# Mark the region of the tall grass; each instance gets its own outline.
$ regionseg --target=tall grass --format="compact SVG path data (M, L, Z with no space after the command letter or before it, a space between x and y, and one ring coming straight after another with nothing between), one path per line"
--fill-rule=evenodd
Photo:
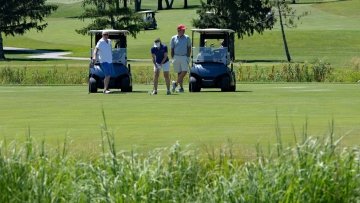
M342 148L339 140L335 140L332 124L328 135L322 138L309 136L305 125L303 134L299 137L295 136L296 140L300 139L295 146L287 147L282 144L279 124L276 128L278 139L276 150L269 153L264 153L261 147L257 145L257 155L251 160L245 161L238 158L233 154L231 149L223 149L219 155L209 154L208 159L195 149L184 147L177 143L168 148L154 150L147 154L141 154L134 151L126 152L118 152L114 143L114 136L105 121L101 132L103 153L93 157L81 157L68 153L67 141L55 150L47 150L43 141L39 146L33 141L29 131L26 143L20 147L15 143L7 144L5 139L0 146L0 202L358 202L360 198L360 155L358 147L348 148Z
M1 68L0 69L0 84L22 84L20 85L29 84L48 84L46 85L53 84L86 84L88 80L88 71L82 68L78 68L72 69L67 66L63 67L63 66L59 67L55 66L47 68L28 68L27 66L14 68L10 66L6 66Z
M316 60L311 63L290 63L278 64L270 66L262 65L235 64L234 69L237 81L242 82L357 82L360 78L360 72L358 60L354 58L352 63L354 68L348 69L335 69L327 62L323 60ZM25 67L16 67L8 66L0 67L0 84L18 84L23 85L32 84L87 84L88 80L88 72L87 68L79 67L71 67L64 65L38 68L23 66ZM137 66L135 64L132 69L133 82L139 84L152 84L153 78L153 67L142 64ZM175 73L171 71L169 76L173 79L177 77ZM159 78L159 83L165 83L163 76ZM188 78L186 77L184 82L187 83Z

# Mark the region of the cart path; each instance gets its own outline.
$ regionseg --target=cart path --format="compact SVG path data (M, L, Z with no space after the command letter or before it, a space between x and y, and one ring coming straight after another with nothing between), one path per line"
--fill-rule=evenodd
M27 58L40 59L55 59L74 60L90 60L89 58L81 57L75 57L65 56L73 53L71 52L53 52L45 50L37 50L25 48L11 47L4 47L4 50L13 51L19 51L24 52L30 54L35 54L33 55L27 56ZM128 61L139 61L147 62L152 60L150 59L128 59Z

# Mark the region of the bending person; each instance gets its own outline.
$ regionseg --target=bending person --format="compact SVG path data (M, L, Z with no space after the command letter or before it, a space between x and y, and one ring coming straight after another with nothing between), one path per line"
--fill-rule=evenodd
M160 37L154 40L154 45L151 49L152 59L152 61L154 65L154 79L153 83L154 83L152 94L155 95L157 94L158 82L158 80L161 69L163 69L164 78L166 83L167 91L167 95L171 95L170 88L170 84L169 71L170 65L168 57L168 49L166 45L161 43Z

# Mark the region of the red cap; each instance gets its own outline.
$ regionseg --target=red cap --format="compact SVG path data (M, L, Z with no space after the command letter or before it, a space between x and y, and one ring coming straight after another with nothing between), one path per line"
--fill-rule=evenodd
M186 29L185 25L181 24L179 25L178 25L177 29L180 30L185 30Z

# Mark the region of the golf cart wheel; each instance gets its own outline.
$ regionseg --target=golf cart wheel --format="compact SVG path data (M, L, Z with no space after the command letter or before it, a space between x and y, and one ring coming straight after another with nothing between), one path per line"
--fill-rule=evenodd
M127 77L123 78L122 77L121 84L121 91L124 92L132 92L132 87L130 81L131 80Z
M189 86L189 92L200 92L201 88L197 81L195 77L190 77Z
M96 93L97 91L97 87L96 80L92 77L90 77L89 80L89 93Z
M230 82L230 78L227 76L226 76L222 78L220 82L220 87L222 92L232 91L229 89L231 89Z
M132 92L133 91L132 86L127 86L129 87L125 87L121 88L121 92Z
M232 86L230 86L229 91L234 92L236 91L236 85Z

